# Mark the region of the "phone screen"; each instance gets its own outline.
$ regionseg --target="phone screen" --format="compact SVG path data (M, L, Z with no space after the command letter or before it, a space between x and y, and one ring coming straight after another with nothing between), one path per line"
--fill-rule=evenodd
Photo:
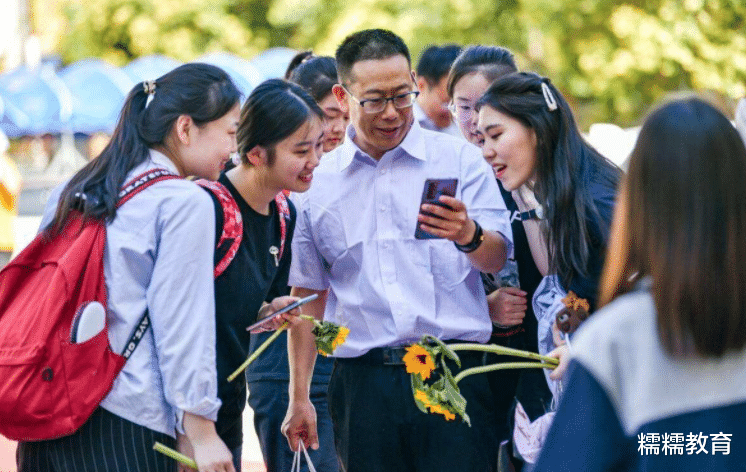
M439 197L443 195L455 197L458 183L458 179L427 179L425 182L420 205L427 203L438 205L444 207L448 206L438 201ZM423 230L420 223L418 221L415 233L415 239L437 239L438 237ZM423 214L434 215L423 212Z

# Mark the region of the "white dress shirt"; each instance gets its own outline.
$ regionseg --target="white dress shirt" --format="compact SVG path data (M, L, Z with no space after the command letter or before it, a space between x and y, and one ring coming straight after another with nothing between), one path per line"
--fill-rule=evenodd
M193 182L181 179L159 182L144 190L118 209L114 220L108 224L104 264L105 279L108 296L108 337L113 351L121 353L147 307L152 325L114 382L112 389L102 402L101 407L118 416L156 431L174 436L185 411L216 420L220 403L217 394L215 315L213 269L215 220L213 204L208 194ZM174 164L161 153L151 150L150 159L132 170L125 181L154 168L164 168L178 174ZM52 219L64 184L55 189L47 204L41 225L43 229Z
M491 170L476 148L462 139L423 129L415 122L403 142L376 161L360 150L354 143L354 127L348 127L348 137L341 146L324 156L314 174L314 181L309 192L294 195L298 216L292 247L293 255L289 284L294 286L317 290L330 289L324 318L350 328L348 340L334 352L338 357L357 357L375 347L403 345L416 341L426 333L444 340L487 342L492 328L479 272L451 241L443 239L417 240L414 236L424 182L428 178L458 178L456 197L465 203L469 215L486 230L498 231L505 237L509 255L512 251L512 236L508 213Z

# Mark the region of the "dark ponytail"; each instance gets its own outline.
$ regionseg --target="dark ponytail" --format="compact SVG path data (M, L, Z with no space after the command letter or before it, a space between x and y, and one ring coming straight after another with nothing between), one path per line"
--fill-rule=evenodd
M149 156L149 148L164 144L179 115L189 115L198 127L222 117L239 102L240 93L229 77L222 69L206 64L192 63L181 66L152 82L139 83L128 94L117 124L109 143L99 155L74 175L62 192L54 218L48 228L56 231L62 228L71 211L80 210L85 217L111 221L115 216L118 193L130 171L147 160ZM148 86L154 91L148 104Z

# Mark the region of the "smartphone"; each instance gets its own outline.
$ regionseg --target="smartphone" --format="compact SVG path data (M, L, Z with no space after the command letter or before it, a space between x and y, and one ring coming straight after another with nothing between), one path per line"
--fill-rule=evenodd
M246 328L247 331L252 331L270 322L274 318L278 315L285 313L302 305L318 298L318 294L313 294L290 304L283 308L271 314Z
M447 208L449 207L438 200L441 195L445 195L455 197L458 183L458 179L453 178L451 179L426 179L424 186L420 206L426 203L433 204ZM415 239L436 239L440 237L431 234L425 231L421 227L421 223L418 221L415 233ZM422 212L424 214L430 216L436 216L430 213Z

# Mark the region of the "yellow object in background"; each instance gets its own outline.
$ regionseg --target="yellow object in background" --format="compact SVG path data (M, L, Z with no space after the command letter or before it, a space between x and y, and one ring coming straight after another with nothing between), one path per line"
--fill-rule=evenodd
M14 162L2 152L0 155L0 252L5 252L12 253L14 246L14 234L13 223L17 214L17 199L21 189L21 177Z

